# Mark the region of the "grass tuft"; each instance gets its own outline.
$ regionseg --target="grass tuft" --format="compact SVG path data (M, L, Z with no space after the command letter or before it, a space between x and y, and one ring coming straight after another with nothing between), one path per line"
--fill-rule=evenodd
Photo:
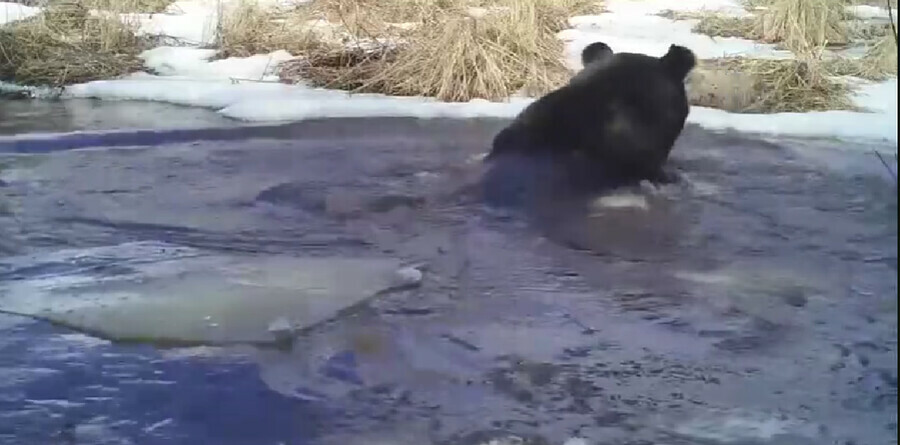
M396 46L385 45L373 51L355 50L344 56L332 50L322 55L312 55L305 60L283 65L282 78L292 81L299 74L314 85L355 91L405 96L427 96L446 101L468 101L475 98L503 100L520 91L530 94L541 94L564 83L570 75L562 60L563 43L554 36L565 14L559 7L561 0L505 0L477 11L461 7L464 3L448 4L441 8L431 10L431 16L422 18L422 25L408 31Z
M752 17L737 17L719 14L711 14L703 14L693 29L694 32L707 35L714 37L731 37L742 38L750 40L760 40L762 37L758 32L756 24Z
M82 0L82 3L95 10L114 11L122 13L160 13L165 11L175 0ZM68 0L54 0L50 3L56 2Z
M306 57L284 62L279 66L279 75L282 81L290 83L308 83L313 86L351 91L364 91L368 89L367 82L376 77L385 66L396 61L398 51L391 47L385 46L374 50L338 48L312 53Z
M846 24L847 15L845 8L849 3L845 0L766 0L763 5L765 9L761 10L756 17L756 34L762 36L762 40L773 43L779 42L796 54L813 54L823 47L834 45L844 45L850 42L850 32Z
M867 52L862 59L864 68L863 73L878 78L897 75L898 67L898 49L896 37L891 32L876 42Z
M893 34L884 36L869 47L864 56L856 58L835 57L825 61L827 71L834 76L852 76L875 81L882 81L897 74L897 44Z
M696 33L707 35L711 37L733 37L751 40L759 40L763 37L758 34L756 22L754 18L749 16L745 17L739 17L713 12L689 12L668 10L664 10L658 15L673 20L697 20L697 24L693 27L692 31Z
M307 8L301 7L285 12L275 11L252 0L239 2L224 13L219 33L220 57L245 57L257 54L266 54L280 49L295 55L312 51L325 43L312 25L313 17Z
M691 104L719 108L734 112L753 113L796 112L855 109L849 95L849 87L832 79L824 64L815 59L793 60L752 59L737 57L702 60L689 85Z
M24 85L41 86L56 86L117 77L140 69L143 62L136 56L145 48L144 41L135 35L132 27L119 20L117 14L102 15L89 13L97 4L70 0L53 3L37 16L0 27L0 80L11 81ZM126 2L120 2L118 7L126 7Z

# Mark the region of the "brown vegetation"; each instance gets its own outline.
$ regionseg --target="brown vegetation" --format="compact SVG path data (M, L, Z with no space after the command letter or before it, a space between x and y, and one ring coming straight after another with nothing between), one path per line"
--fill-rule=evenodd
M96 4L80 1L60 1L52 4L36 16L0 27L0 80L14 81L26 85L49 85L54 86L115 77L138 70L142 65L137 55L144 48L143 41L136 36L130 27L116 17L91 14L90 10ZM132 9L124 2L119 2L118 7Z

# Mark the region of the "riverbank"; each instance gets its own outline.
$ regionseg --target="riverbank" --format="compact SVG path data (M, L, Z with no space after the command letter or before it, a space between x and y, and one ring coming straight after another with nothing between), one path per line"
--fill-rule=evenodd
M831 0L817 2L709 0L679 3L646 0L594 2L569 0L505 1L492 8L466 0L402 2L379 0L363 8L338 0L320 0L302 3L192 0L154 6L164 12L104 11L90 5L81 8L86 24L113 20L135 36L134 45L114 60L122 62L87 82L83 71L77 82L54 73L31 78L7 74L2 89L12 90L31 83L24 91L35 96L146 100L212 108L224 116L245 121L288 121L322 117L373 116L462 117L512 117L538 95L558 85L579 68L578 56L582 47L602 39L616 50L661 55L671 42L694 49L702 62L689 81L693 122L709 128L799 136L818 136L896 141L896 49L886 10L873 5L849 5ZM46 28L48 10L7 3L0 10L7 30L30 23L31 32ZM148 9L119 2L118 9ZM784 27L791 19L803 26Z

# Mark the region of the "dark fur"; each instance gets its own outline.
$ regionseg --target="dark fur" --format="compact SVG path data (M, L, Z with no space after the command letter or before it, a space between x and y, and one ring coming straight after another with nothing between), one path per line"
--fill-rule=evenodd
M588 45L582 50L581 59L584 68L594 62L601 61L614 54L611 48L603 42L595 42Z
M663 177L662 169L677 138L683 129L689 110L684 84L685 78L697 63L693 52L681 46L671 45L667 53L659 58L635 53L615 53L605 44L599 42L586 46L582 52L583 70L566 85L547 94L523 110L511 124L496 135L488 161L504 154L536 154L565 157L588 162L597 173L624 180L659 179Z

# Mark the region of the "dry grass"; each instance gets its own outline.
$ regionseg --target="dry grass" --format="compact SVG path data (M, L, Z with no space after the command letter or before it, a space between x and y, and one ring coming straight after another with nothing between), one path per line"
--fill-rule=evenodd
M304 8L298 8L292 11L282 13L270 10L253 1L237 3L234 8L225 12L219 32L220 57L244 57L256 54L268 53L277 50L285 50L292 54L303 54L316 49L324 44L322 38L310 24L313 18L309 11Z
M323 54L313 54L305 60L282 65L281 76L287 80L310 80L314 85L360 92L370 92L404 96L427 96L446 101L466 101L476 98L503 100L521 90L531 94L539 94L563 84L571 74L562 62L563 43L554 35L564 22L560 19L567 16L560 5L576 3L566 0L505 0L493 3L493 8L476 11L470 9L472 3L457 0L430 10L429 16L420 16L423 24L403 34L403 43L395 48L386 46L376 51L328 51ZM585 7L594 2L580 2Z
M123 13L131 12L136 13L159 13L165 11L170 4L174 3L174 0L81 0L81 2L92 9L118 12ZM58 2L68 0L51 0L51 4Z
M742 38L750 40L758 40L763 37L757 32L759 31L753 18L747 17L736 17L719 14L710 14L703 15L693 29L694 32L716 37L733 37Z
M409 38L410 42L398 56L396 62L390 64L367 83L367 89L397 95L425 95L448 101L467 101L473 98L501 100L523 89L529 94L540 94L562 84L570 74L561 60L563 45L553 34L553 21L540 15L540 8L527 0L513 0L509 13L490 15L477 19L464 15L450 15L438 26L426 26Z
M880 81L897 75L898 61L897 55L898 51L896 39L892 33L888 32L870 45L863 57L857 58L835 57L826 61L826 70L836 76L853 76L876 81Z
M768 0L763 4L767 9L760 11L756 17L756 32L764 41L774 43L779 42L796 54L813 54L820 48L831 45L843 45L850 42L850 34L846 22L847 15L844 8L848 5L847 0Z
M511 0L333 0L322 0L311 3L310 9L318 12L320 16L332 22L342 23L350 32L355 34L361 30L370 33L390 23L426 23L431 22L443 15L451 12L464 13L474 16L481 16L504 12L516 7ZM582 14L591 14L602 12L602 3L597 0L532 0L533 7L540 11L541 18L561 30L570 16Z
M660 13L661 16L675 20L698 20L693 29L694 32L714 37L735 37L772 43L784 43L785 47L795 51L799 48L801 52L813 52L826 45L843 45L852 41L873 41L891 33L890 25L883 23L872 23L864 20L850 19L843 10L844 0L815 0L831 8L816 8L816 3L805 3L805 0L790 3L785 0L758 0L753 4L762 8L753 16L739 17L712 12L687 12L667 10ZM801 10L798 5L809 7L809 11Z
M342 23L353 28L355 23L362 27L379 26L386 23L419 22L433 16L437 11L457 9L466 5L462 0L321 0L313 3L308 7L329 21Z
M554 31L559 31L567 28L569 18L578 15L585 15L598 14L605 11L602 2L594 0L534 0L533 2L537 12L538 18L550 29Z
M361 49L350 50L345 48L334 49L310 54L306 57L282 63L279 67L279 75L282 80L289 83L308 82L315 86L339 89L350 91L362 91L372 89L366 83L376 77L385 66L396 61L398 50L389 46L376 51L368 51Z
M78 2L90 9L111 11L141 13L157 13L165 11L168 6L172 4L175 0L82 0ZM57 6L61 4L70 3L70 0L26 0L18 2L26 5L40 7L44 8Z
M750 74L745 72L727 69L716 65L715 61L705 60L700 62L688 77L687 88L689 102L694 105L726 110L733 112L748 112L759 97L756 79Z
M876 41L888 35L892 35L892 31L889 23L872 23L864 20L856 19L847 22L848 31L851 38L857 41Z
M864 72L873 75L896 76L898 69L898 49L896 37L892 34L888 34L883 37L868 50L863 59L865 69Z
M849 88L845 85L831 80L823 64L813 59L804 60L766 60L735 57L702 61L692 76L689 86L690 100L693 105L713 107L735 112L755 113L821 111L826 110L855 109L849 97Z
M310 56L326 56L342 47L355 42L402 36L409 27L404 25L417 25L440 10L462 5L459 0L321 0L299 5L290 10L275 11L259 5L255 0L245 0L226 12L220 31L220 46L223 56L242 56L269 52L282 49L295 55Z
M658 15L674 20L697 20L698 22L692 29L693 32L706 35L713 37L733 37L742 38L750 40L759 40L763 37L758 33L756 22L753 17L738 17L712 12L687 12L681 11L665 10Z
M137 38L130 27L115 18L92 15L88 12L96 3L88 4L78 1L56 2L37 16L5 26L0 28L0 79L27 85L44 85L55 86L116 77L139 69L142 64L137 55L143 47L141 39ZM126 7L126 2L119 2L119 7Z

